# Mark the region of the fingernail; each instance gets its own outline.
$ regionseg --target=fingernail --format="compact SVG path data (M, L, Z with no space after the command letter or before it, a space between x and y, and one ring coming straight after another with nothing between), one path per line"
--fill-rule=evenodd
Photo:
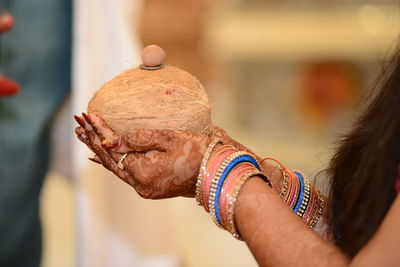
M118 139L114 139L112 143L112 149L119 148L121 144L121 138L116 138Z
M111 145L111 144L108 140L104 139L103 141L102 139L101 146L105 149L110 149Z
M115 149L120 147L121 145L121 137L120 139L119 137L115 139L111 142L107 142L106 145L107 145L109 149Z
M96 163L101 164L101 162L97 156L92 157L94 158L87 158L90 160Z
M108 149L112 149L116 147L117 146L113 143L105 139L105 141L104 139L101 143L103 148Z
M85 127L85 123L84 122L81 118L76 115L74 115L74 117L77 122L81 127Z
M91 119L90 116L85 113L82 113L82 114L86 121L87 121L91 124L93 124Z
M83 128L84 127L79 126L75 128L75 133L79 135L80 134L85 132Z

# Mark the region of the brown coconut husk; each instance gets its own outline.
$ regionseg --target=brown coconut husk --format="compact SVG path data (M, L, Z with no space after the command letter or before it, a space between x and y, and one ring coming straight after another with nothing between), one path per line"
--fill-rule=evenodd
M207 96L200 82L192 75L178 68L170 66L166 66L157 70L147 70L139 68L128 69L107 83L95 93L88 105L88 111L96 114L103 118L109 126L112 129L118 134L128 134L131 130L140 128L153 129L188 130L202 134L211 124L211 111Z

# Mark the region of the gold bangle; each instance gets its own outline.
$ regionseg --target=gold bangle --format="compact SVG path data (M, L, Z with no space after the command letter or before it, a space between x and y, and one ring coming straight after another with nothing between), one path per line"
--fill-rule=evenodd
M243 240L242 239L237 229L234 218L235 212L236 202L240 191L243 186L247 180L254 176L260 176L265 178L265 175L257 169L250 172L249 172L242 176L236 185L229 199L229 203L228 220L229 224L230 232L236 239L241 240Z
M316 214L313 217L310 224L310 227L313 228L315 227L322 215L324 207L325 207L325 201L322 195L318 190L318 206Z
M214 206L215 206L216 197L216 192L219 181L223 172L230 162L234 159L239 156L246 155L248 155L254 158L255 158L254 155L244 151L238 151L228 156L222 163L218 168L216 173L212 179L210 190L209 199L209 210L211 218L218 227L223 228L221 224L218 221L216 217Z
M283 182L282 187L280 192L280 196L283 200L287 196L289 183L289 179L287 174L283 168L281 167L279 167L279 169L281 172L283 176Z

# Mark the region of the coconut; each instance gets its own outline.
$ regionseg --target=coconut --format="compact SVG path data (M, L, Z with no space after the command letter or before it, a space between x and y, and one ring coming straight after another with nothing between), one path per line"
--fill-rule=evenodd
M197 79L187 72L176 67L164 65L165 53L161 48L153 44L144 49L141 56L143 64L137 67L125 71L103 85L94 95L88 104L88 111L102 117L110 128L120 135L128 133L134 129L156 129L187 130L203 134L211 124L211 111L207 96L203 87Z

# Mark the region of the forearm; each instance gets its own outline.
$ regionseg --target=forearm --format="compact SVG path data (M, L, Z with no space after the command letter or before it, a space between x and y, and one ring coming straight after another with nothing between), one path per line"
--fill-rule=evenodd
M272 188L278 195L280 195L283 185L284 178L282 172L278 167L273 165L266 161L262 162L263 173L268 177L271 182ZM313 230L320 234L322 236L329 241L333 240L331 234L329 227L327 225L326 221L328 210L327 204L323 206L322 214L313 228ZM324 203L328 203L327 198L321 194L320 196L324 199Z
M235 221L242 237L249 247L257 261L262 266L343 266L348 265L348 259L341 253L339 249L322 238L314 232L297 216L288 207L261 179L254 178L245 183L239 195L235 215Z

